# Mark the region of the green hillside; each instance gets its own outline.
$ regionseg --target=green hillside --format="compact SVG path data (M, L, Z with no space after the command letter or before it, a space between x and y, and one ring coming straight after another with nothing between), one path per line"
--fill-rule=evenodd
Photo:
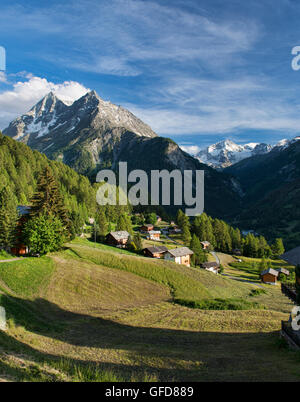
M255 285L174 264L140 257L106 246L94 245L87 241L75 240L63 251L40 258L28 258L0 264L0 304L6 308L8 321L8 332L0 332L0 379L6 381L14 380L29 381L142 381L160 380L202 381L217 380L223 381L248 380L299 381L299 355L280 347L278 332L281 320L288 317L287 300L276 287L267 287L268 295L249 296ZM241 298L264 305L264 309L239 310L206 310L185 307L175 302L177 297L192 301ZM285 305L285 309L278 309L280 299Z
M5 188L9 190L14 194L17 204L23 205L27 205L35 192L38 178L45 167L50 167L58 183L60 184L65 204L69 211L78 213L82 218L87 219L88 216L95 211L96 205L95 199L96 190L92 186L87 178L80 175L63 163L51 161L44 155L36 151L31 150L29 147L22 143L17 142L5 136L0 133L0 189Z

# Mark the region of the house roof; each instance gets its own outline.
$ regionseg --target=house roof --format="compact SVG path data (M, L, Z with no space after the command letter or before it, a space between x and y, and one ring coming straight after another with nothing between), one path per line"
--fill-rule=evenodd
M175 257L179 257L187 255L190 255L194 254L192 250L191 250L187 247L179 247L181 248L169 249L168 252Z
M24 216L24 215L28 215L30 212L31 207L27 206L25 206L19 205L21 206L17 206L17 208L19 215Z
M152 254L159 253L163 253L168 251L167 247L163 246L155 246L151 247L148 247L143 250L147 250Z
M157 231L151 230L153 231L149 231L149 234L161 234L161 231Z
M289 270L286 269L282 267L280 267L280 268L276 270L280 273L282 273L286 275L290 275L290 274Z
M292 265L296 265L300 264L300 247L297 247L281 255L280 258L281 258L286 261Z
M109 234L112 236L117 240L128 239L130 235L127 231L118 231L114 232L110 232Z
M154 227L154 225L152 224L143 224L142 227L148 227L146 228Z
M205 262L200 265L204 268L215 268L219 267L219 264L216 262Z
M210 242L206 241L201 241L201 244L208 246L210 245Z
M267 274L270 274L276 277L280 274L279 273L278 271L273 269L274 268L269 268L261 272L261 276L263 276Z

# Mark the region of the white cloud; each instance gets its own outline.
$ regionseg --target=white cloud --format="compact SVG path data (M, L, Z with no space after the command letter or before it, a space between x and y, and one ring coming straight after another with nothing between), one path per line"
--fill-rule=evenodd
M0 83L7 83L7 78L5 72L0 71Z
M258 23L249 17L246 22L240 16L222 20L218 15L210 16L199 6L196 10L190 11L186 8L179 8L171 2L161 2L137 0L104 0L100 1L90 0L67 2L49 7L33 8L17 6L1 8L0 25L3 29L11 29L9 21L14 21L14 33L30 35L37 32L43 35L51 35L53 40L63 37L66 45L62 54L56 47L53 54L50 46L46 53L40 52L39 57L67 66L87 71L124 76L130 76L155 70L164 75L170 72L160 65L172 63L190 68L191 64L222 68L227 64L238 63L239 54L251 49L258 37L261 29Z
M195 145L185 145L179 144L180 148L184 151L190 154L191 155L195 155L199 152L201 148L199 146Z
M26 112L48 93L51 91L55 93L57 97L64 101L74 101L88 92L89 90L79 83L72 81L64 81L66 82L56 84L44 78L33 76L30 74L26 74L27 80L25 81L19 81L13 84L11 89L0 93L0 128L3 129L16 117Z

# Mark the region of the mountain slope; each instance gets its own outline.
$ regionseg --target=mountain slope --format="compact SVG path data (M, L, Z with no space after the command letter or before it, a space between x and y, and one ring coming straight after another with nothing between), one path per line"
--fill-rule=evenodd
M137 136L150 137L157 136L149 127L127 110L102 100L95 91L91 91L70 105L66 105L51 92L46 96L26 114L14 120L2 133L27 144L34 149L44 153L51 159L60 160L74 168L80 173L88 174L99 165L106 165L104 154L111 154L111 149L120 139L124 131L128 130L134 132Z
M10 189L15 196L16 203L24 205L28 204L35 191L38 177L46 166L50 167L56 179L60 184L66 207L72 212L79 213L82 218L87 219L88 214L93 214L96 206L95 197L96 191L86 177L80 175L69 167L59 162L49 160L46 156L34 151L27 146L3 135L0 133L0 189L5 188Z
M225 172L234 176L241 186L244 193L243 202L244 207L242 213L235 219L245 227L259 231L270 237L278 237L282 236L289 247L299 246L300 239L300 140L293 140L287 145L275 147L272 151L265 155L258 155L244 160L226 169Z
M117 169L119 161L127 161L129 170L136 169L143 169L147 171L160 169L205 170L205 209L210 215L222 217L226 215L229 207L238 209L240 197L230 177L221 173L216 172L181 150L176 143L168 139L159 137L149 127L127 110L104 101L93 90L70 105L66 105L58 99L51 92L26 114L14 120L4 132L8 136L26 143L32 148L44 153L51 159L62 161L73 168L78 172L89 176L93 181L99 169L106 168Z

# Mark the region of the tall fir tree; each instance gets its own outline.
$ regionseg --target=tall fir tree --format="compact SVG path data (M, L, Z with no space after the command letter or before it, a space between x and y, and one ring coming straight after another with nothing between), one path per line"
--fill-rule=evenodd
M195 217L193 229L194 232L200 240L201 241L207 241L211 243L212 247L216 247L216 240L213 232L212 221L207 215L206 213L202 213L202 214Z
M126 231L130 234L132 235L133 233L133 231L131 219L127 214L121 214L118 219L116 227L117 232L118 231Z
M277 238L272 246L272 248L273 254L275 258L279 258L285 251L285 250L282 239L281 238Z
M96 222L98 230L99 235L103 237L108 233L108 224L104 210L101 207L96 215Z
M3 188L0 192L0 246L6 249L15 245L17 234L17 222L18 218L17 207L15 199L10 189Z
M189 227L187 223L185 223L182 228L182 239L185 245L189 245L190 242L192 237L190 232Z
M204 251L201 245L199 238L194 234L193 233L192 239L190 243L190 248L194 253L191 258L192 264L196 266L201 264L202 263L207 261L206 253Z
M38 180L36 192L31 200L31 205L30 216L31 218L46 214L51 214L56 217L60 219L66 231L69 233L71 229L71 224L68 212L64 204L64 200L58 185L48 165L43 171Z

